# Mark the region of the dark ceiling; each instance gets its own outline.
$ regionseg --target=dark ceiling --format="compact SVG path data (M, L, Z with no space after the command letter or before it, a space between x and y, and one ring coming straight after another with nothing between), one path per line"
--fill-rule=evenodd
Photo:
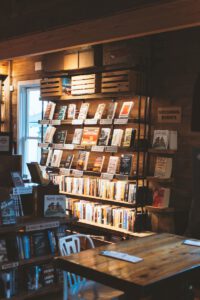
M111 15L129 9L136 9L143 6L150 5L160 2L169 2L173 0L99 0L101 1L95 0L1 0L0 13L0 41L20 35L25 35L30 33L47 30L53 28L96 18L99 18Z

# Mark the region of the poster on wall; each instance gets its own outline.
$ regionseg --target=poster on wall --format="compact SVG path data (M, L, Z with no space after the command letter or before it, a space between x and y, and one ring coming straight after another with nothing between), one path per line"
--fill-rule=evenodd
M159 124L160 123L181 123L181 119L182 111L181 107L159 107L157 116Z
M0 132L0 153L8 153L6 154L10 153L10 133Z

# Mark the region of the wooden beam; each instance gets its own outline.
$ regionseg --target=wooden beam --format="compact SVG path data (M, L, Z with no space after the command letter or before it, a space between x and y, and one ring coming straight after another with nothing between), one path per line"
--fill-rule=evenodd
M0 59L10 59L16 57L39 54L62 50L68 48L72 48L76 46L82 46L102 43L124 39L140 37L153 34L170 31L193 27L200 26L200 0L173 0L168 2L160 3L156 5L141 8L118 14L101 19L92 20L78 24L30 35L5 41L0 43Z

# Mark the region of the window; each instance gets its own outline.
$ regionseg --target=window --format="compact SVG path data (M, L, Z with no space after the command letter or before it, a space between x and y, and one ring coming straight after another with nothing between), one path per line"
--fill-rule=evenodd
M38 146L38 142L40 142L42 137L42 132L43 128L40 124L39 125L37 121L42 119L43 107L44 105L42 101L40 101L40 87L36 85L28 86L24 86L22 85L20 89L19 121L18 128L19 142L18 149L19 154L22 154L22 167L23 175L29 176L28 169L26 165L27 162L39 162L41 155L41 150Z

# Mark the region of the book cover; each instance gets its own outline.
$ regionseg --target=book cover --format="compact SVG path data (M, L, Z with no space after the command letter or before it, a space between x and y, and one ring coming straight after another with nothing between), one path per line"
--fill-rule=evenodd
M1 211L1 218L2 224L6 225L9 224L15 224L16 222L16 216L15 203L12 198L8 200L3 201L0 203Z
M37 266L30 266L26 271L27 287L28 291L32 291L37 290L42 287L41 268L42 267L35 265Z
M52 102L48 102L50 103L47 103L46 109L44 115L44 120L52 120L53 118L54 113L56 105L56 104Z
M89 156L90 153L86 151L79 151L79 153L77 163L77 169L80 170L87 170L87 167Z
M53 265L50 263L43 265L42 268L42 278L43 286L47 286L55 283L55 271Z
M134 104L134 102L132 101L127 101L129 102L124 102L122 106L119 114L119 118L128 118L130 114L130 112Z
M158 187L160 188L156 188L153 193L153 206L156 207L160 207L164 208L165 207L169 207L170 193L170 189L168 188Z
M73 144L77 144L78 146L81 142L83 131L84 130L80 128L76 128L74 132L72 143Z
M45 195L44 198L44 216L47 217L65 217L66 215L66 197L63 195Z
M56 107L53 118L55 120L64 120L66 115L67 106L65 105L60 105Z
M47 149L42 149L41 157L40 161L40 165L42 166L46 166L48 156L49 152L49 150Z
M7 253L6 243L5 239L0 239L0 262L4 262L8 260Z
M51 143L53 139L54 134L56 130L56 127L50 126L48 126L45 133L44 138L44 143Z
M67 119L75 119L76 115L76 104L69 104L68 109L67 115Z
M82 103L80 109L78 117L78 119L83 120L85 120L87 116L89 108L89 103Z
M108 145L110 136L111 130L110 128L102 128L100 134L98 141L98 145L101 146L106 146Z
M136 134L136 130L133 128L126 128L125 131L123 143L123 147L127 147L126 148L130 147L134 147L135 138Z
M152 148L157 149L165 150L168 149L169 141L169 130L154 130L153 139Z
M124 131L121 129L114 129L111 143L112 146L121 146L121 145L123 134Z
M130 154L123 154L125 155L121 155L120 162L120 174L125 175L130 175L132 167L132 157L134 157Z
M170 131L169 134L169 149L172 150L177 150L178 148L178 144L177 131Z
M87 145L92 146L97 144L97 142L99 134L99 128L97 127L84 127L82 136L81 145Z
M110 156L108 165L107 169L107 173L112 174L116 174L117 169L119 161L119 157L115 156Z
M50 149L46 151L48 151L48 154L46 162L46 166L52 165L51 164L52 159L53 155L53 151L54 150Z
M51 166L54 167L58 167L60 166L61 158L62 160L63 150L54 150L51 162Z
M53 143L58 144L65 144L65 143L67 136L67 132L68 131L59 129L57 130L56 131L53 138Z
M113 119L115 116L116 111L118 104L119 103L113 102L108 105L107 115L107 119Z
M106 105L105 103L101 103L103 104L99 104L96 111L94 118L95 119L99 120L100 119L101 119L105 109Z
M14 187L21 187L25 186L22 178L19 172L11 172L11 176Z
M68 154L70 155L67 155L66 159L61 161L60 166L61 167L69 169L71 168L73 162L74 156L73 154Z
M166 157L160 157L162 156L158 157L157 156L156 160L154 176L156 177L163 178L167 179L171 177L172 169L172 158Z
M39 256L43 256L49 254L50 250L48 246L48 242L46 232L42 231L38 232L36 232L32 234L31 239L31 246L33 247L32 252L33 250L33 255L37 257Z
M94 162L93 169L94 172L101 172L102 170L105 158L105 156L97 156Z

